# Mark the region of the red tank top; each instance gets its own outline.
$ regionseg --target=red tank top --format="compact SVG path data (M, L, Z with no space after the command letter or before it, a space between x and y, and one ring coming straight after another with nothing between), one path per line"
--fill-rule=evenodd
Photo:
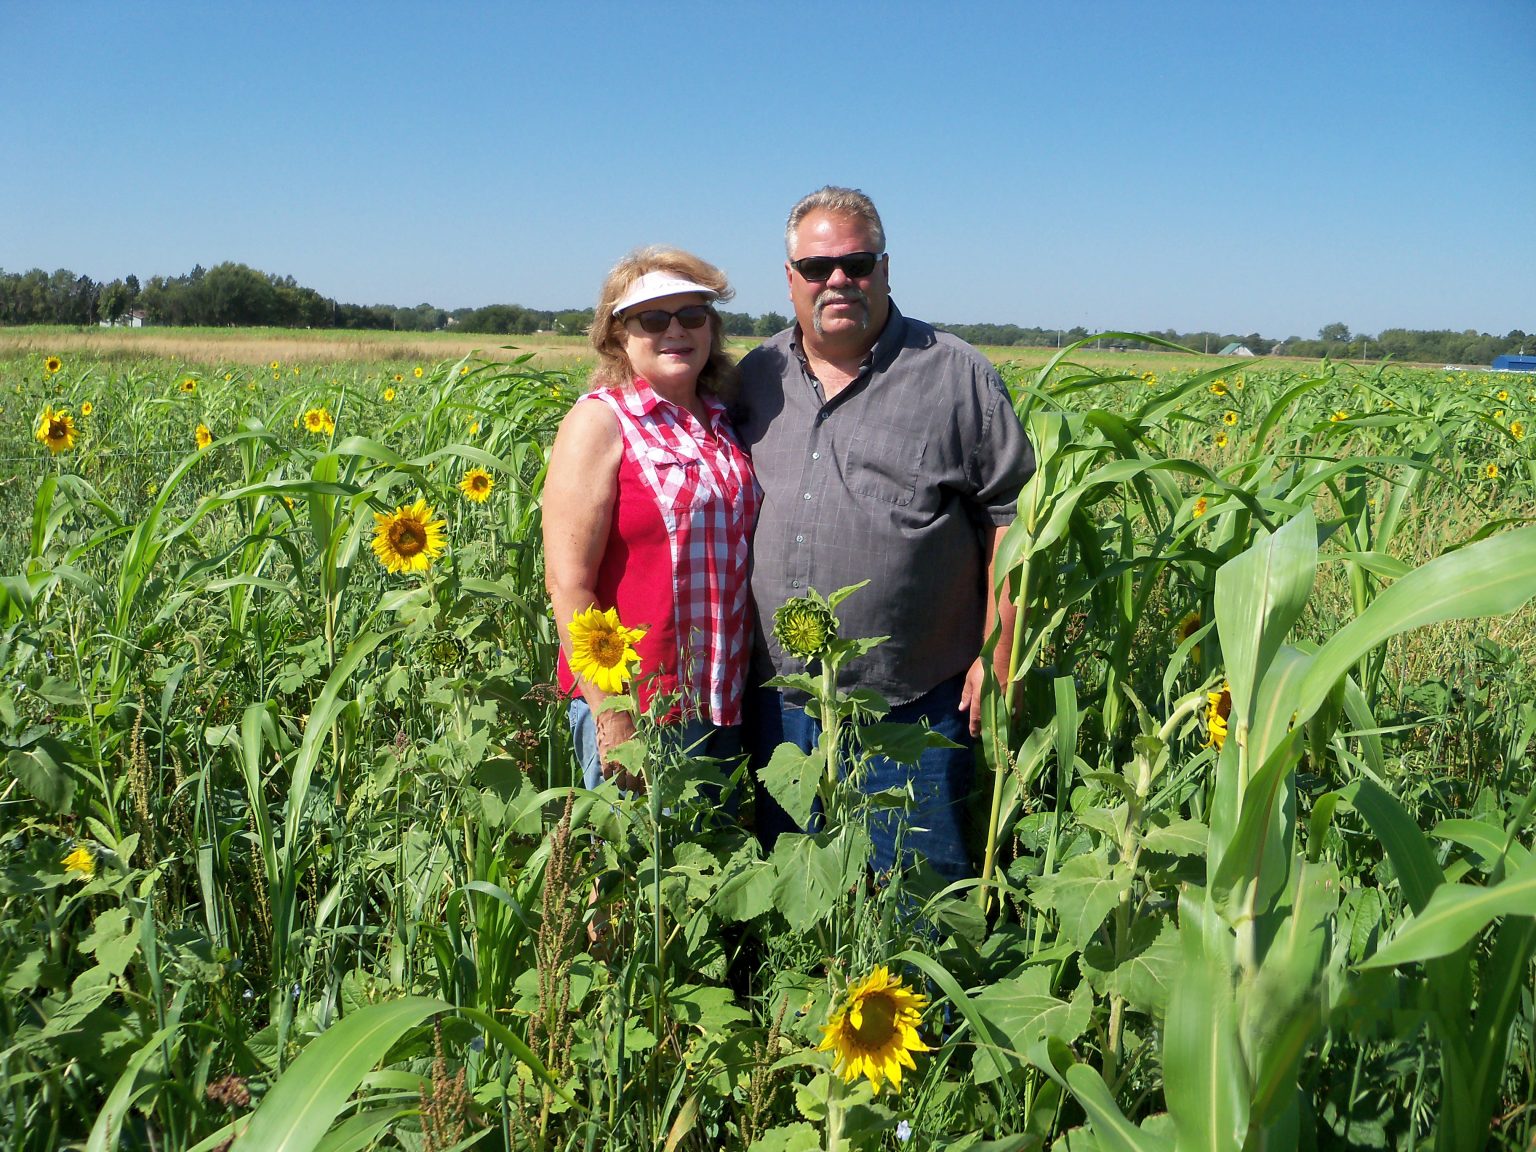
M752 622L748 575L750 536L761 497L749 461L730 428L723 403L705 394L708 428L684 408L659 397L644 379L637 378L631 388L594 390L577 402L604 402L617 418L625 446L618 467L613 519L597 578L598 607L616 608L623 625L648 629L637 645L639 702L645 708L658 692L677 700L667 719L699 718L724 726L738 724L752 642ZM565 693L575 693L575 680L562 649L558 678Z

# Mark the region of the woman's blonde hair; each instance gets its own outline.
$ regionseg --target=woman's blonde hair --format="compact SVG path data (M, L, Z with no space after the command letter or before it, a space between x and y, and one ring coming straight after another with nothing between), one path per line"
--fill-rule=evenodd
M589 387L629 387L634 374L624 346L623 319L615 314L613 306L642 275L657 271L671 272L708 288L719 295L710 303L711 353L698 379L698 388L728 401L735 398L736 366L725 351L723 325L713 305L731 299L734 293L722 271L687 251L664 246L650 246L633 251L617 263L605 279L590 330L590 341L600 359L590 378Z

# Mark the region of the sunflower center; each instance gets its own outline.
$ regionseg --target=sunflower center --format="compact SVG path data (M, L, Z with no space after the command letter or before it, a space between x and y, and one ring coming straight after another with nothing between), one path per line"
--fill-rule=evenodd
M594 661L604 668L612 668L619 665L624 656L625 642L615 631L603 631L592 636L590 643L590 652Z
M878 1049L889 1043L895 1034L897 1008L893 999L885 995L875 995L862 998L860 1025L853 1030L858 1042L865 1049Z
M66 438L68 434L68 426L60 419L52 419L49 424L48 435L50 439L60 440Z
M479 476L474 476L471 481L471 488L476 492L483 492L488 490L489 482L487 477Z
M400 519L391 524L388 533L391 546L398 555L408 559L420 553L426 547L426 533L421 525L412 520Z

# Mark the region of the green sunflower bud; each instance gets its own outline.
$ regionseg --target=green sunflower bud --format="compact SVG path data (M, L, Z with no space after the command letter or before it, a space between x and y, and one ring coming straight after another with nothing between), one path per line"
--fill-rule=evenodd
M808 660L824 655L831 642L837 638L837 619L825 604L807 597L798 597L788 601L775 612L773 628L774 635L785 652L800 659Z

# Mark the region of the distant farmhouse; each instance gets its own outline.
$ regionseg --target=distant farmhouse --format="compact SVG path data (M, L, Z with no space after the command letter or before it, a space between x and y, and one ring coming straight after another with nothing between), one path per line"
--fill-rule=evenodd
M1244 345L1238 342L1234 342L1227 345L1221 349L1218 355L1223 356L1254 357L1255 353Z
M100 327L123 327L140 328L145 326L147 321L147 312L143 310L133 310L123 314L120 318L115 321L108 319L104 319L99 322Z
M1504 354L1493 359L1491 367L1493 371L1506 372L1536 373L1536 354L1523 355L1519 354Z

